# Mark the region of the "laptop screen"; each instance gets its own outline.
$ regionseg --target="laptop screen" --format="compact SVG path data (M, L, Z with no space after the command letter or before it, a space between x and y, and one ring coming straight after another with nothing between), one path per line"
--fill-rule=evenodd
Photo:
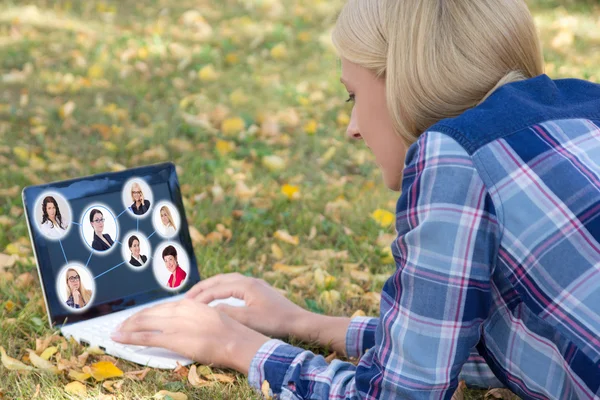
M25 188L23 198L29 228L51 324L65 325L137 306L184 292L200 280L196 259L194 254L175 168L172 162Z

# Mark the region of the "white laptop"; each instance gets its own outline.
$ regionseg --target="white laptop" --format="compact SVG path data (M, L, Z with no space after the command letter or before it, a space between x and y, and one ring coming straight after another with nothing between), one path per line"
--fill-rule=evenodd
M85 345L98 346L107 353L139 364L157 368L175 368L178 362L183 365L191 364L191 360L171 351L153 347L122 345L111 340L110 336L115 327L128 317L142 309L160 303L180 300L185 292L200 280L198 264L194 254L175 166L171 163L165 163L23 188L22 196L30 235L36 259L50 325L59 327L64 336L71 337ZM210 305L225 302L232 305L243 306L243 301L231 298L213 301Z

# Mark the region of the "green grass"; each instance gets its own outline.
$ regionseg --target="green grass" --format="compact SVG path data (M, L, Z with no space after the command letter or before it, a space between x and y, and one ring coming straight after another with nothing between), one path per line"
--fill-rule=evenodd
M0 281L0 343L12 357L22 358L28 348L35 348L35 339L50 334L35 270L19 193L24 186L169 160L177 164L189 222L205 236L222 223L234 233L231 242L194 245L204 278L220 272L236 271L261 276L305 307L310 303L330 314L350 315L359 309L376 316L379 307L347 292L351 282L366 292L381 290L383 279L394 270L376 240L381 233L393 233L392 228L382 228L368 216L376 209L393 210L397 196L384 188L372 156L364 146L346 142L343 123L336 122L340 113L350 114L344 89L339 82L339 61L319 37L326 34L342 1L283 1L284 12L270 18L265 10L243 6L257 2L231 1L37 1L25 6L17 0L0 4L0 163L0 216L0 252L9 253L20 242L22 259L8 270L15 276L30 271L36 278L33 283L18 288L12 279ZM550 77L580 77L600 82L600 37L597 26L600 10L595 1L530 0L544 43L544 51ZM236 384L196 389L170 371L153 370L143 382L127 380L117 398L147 398L163 388L184 392L192 398L258 398L240 374ZM320 266L336 278L330 288L341 292L341 300L333 305L321 302L322 289L315 286L293 287L289 278L272 271L274 262L296 265L311 264L308 249L348 250L348 260L333 260ZM0 393L6 398L31 398L40 384L39 399L68 399L62 387L70 381L64 375L18 374L0 367ZM295 110L298 123L281 126L280 134L266 137L252 127L244 134L226 135L197 121L214 119L220 106L229 108L231 117L242 117L247 128L260 125L260 119ZM193 26L181 23L180 16L197 6L215 35L202 41ZM278 242L285 256L279 261L272 255L273 233L282 228L301 239L298 246ZM354 281L344 273L344 262L358 263L373 276L368 282ZM276 154L288 162L286 169L273 172L261 164L262 156ZM258 192L248 201L241 199L234 191L238 178ZM290 201L279 191L286 182L298 186L302 198ZM211 63L219 75L213 82L201 82L197 72ZM331 204L343 196L352 208L331 214ZM572 43L551 45L560 31L572 32ZM214 205L211 188L219 184L226 194L222 202ZM287 58L274 59L270 51L282 42L287 49ZM319 122L315 135L308 134L303 127L311 120ZM221 156L216 147L225 141L236 148ZM88 383L89 394L107 393L100 384ZM64 115L64 105L71 101L76 107L71 115ZM122 370L139 369L136 365L119 360ZM245 102L230 98L237 89L247 98ZM327 162L318 162L332 147L336 151ZM483 398L483 392L467 391L467 398ZM241 219L233 216L235 209L243 212ZM83 349L73 346L69 351L80 353ZM309 240L312 228L316 228L316 236Z

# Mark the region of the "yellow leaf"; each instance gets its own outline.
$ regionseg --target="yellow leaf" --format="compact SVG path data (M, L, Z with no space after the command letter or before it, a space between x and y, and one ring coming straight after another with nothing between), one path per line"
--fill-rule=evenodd
M82 372L79 372L75 370L69 370L68 377L75 380L80 381L85 381L91 377L91 374Z
M329 289L335 286L336 282L336 278L335 277L331 275L327 275L325 278L324 283L325 288L328 289Z
M104 74L103 68L100 65L96 64L91 66L88 70L87 74L88 78L92 79L96 79L101 78Z
M230 53L226 55L225 59L226 63L231 64L235 64L239 62L239 56L235 53Z
M200 377L198 374L196 365L192 365L189 370L188 375L188 381L192 386L197 387L202 387L207 386L211 384L210 382Z
M214 374L207 375L205 376L209 379L217 382L224 383L233 383L236 381L235 378L229 375L224 374L212 373Z
M235 144L232 142L219 139L216 142L216 150L223 156L227 155L228 154L235 149Z
M331 308L335 307L338 302L339 302L341 297L340 293L336 290L328 290L321 293L320 298L321 303Z
M289 200L298 199L300 196L299 187L294 185L284 184L281 189L281 193L288 197Z
M307 272L291 280L290 283L293 286L297 288L306 288L313 284L313 273L311 272Z
M287 49L284 43L279 43L271 49L270 53L273 58L277 60L281 60L286 59L288 54Z
M315 283L317 287L322 288L325 286L325 280L326 274L324 270L320 268L317 268L314 272L314 283Z
M93 378L99 381L115 377L119 377L123 375L123 371L122 371L111 362L105 361L101 361L91 365L91 369L90 372Z
M29 159L30 154L28 150L26 148L18 146L17 146L13 148L13 153L22 161L28 161Z
M58 350L59 349L55 346L53 346L45 349L40 356L41 358L45 360L49 360L51 356L55 354Z
M36 367L45 371L51 372L56 374L59 373L59 369L54 365L50 362L44 359L39 356L32 350L28 350L29 354L29 358L32 364Z
M124 382L124 380L117 381L107 380L102 383L103 388L107 390L108 392L113 393L116 391L120 390L120 389Z
M219 76L219 75L212 64L209 64L205 66L198 72L198 75L201 81L208 82L212 82L217 80Z
M226 135L232 135L240 133L245 127L245 122L242 118L238 117L228 118L223 120L221 124L221 131Z
M286 166L286 162L282 157L275 155L271 155L267 156L262 157L262 164L267 168L272 171L278 171L283 170Z
M261 392L265 398L266 400L270 400L272 399L270 387L269 383L267 380L263 381L263 382L261 386Z
M366 316L365 312L362 310L356 310L351 317L351 319L355 318L356 317L362 317Z
M164 399L168 397L169 397L173 400L186 400L189 398L184 393L178 392L171 392L166 390L162 390L158 392L152 397L155 399Z
M75 109L75 103L72 101L68 101L68 102L62 105L59 109L59 114L60 118L64 120L71 116L73 112Z
M9 313L14 309L16 305L13 301L9 300L5 303L5 305L4 306L7 312Z
M381 209L377 209L371 213L371 217L382 227L387 227L393 223L395 219L395 215L389 211Z
M278 259L282 259L284 256L283 252L279 246L277 244L273 243L271 246L271 251L274 258Z
M137 56L138 54L138 58L143 60L147 58L149 54L148 49L145 47L141 47L143 48L138 49Z
M276 271L282 272L283 274L290 275L297 275L308 270L310 268L307 266L291 266L280 263L275 263L273 266L273 270Z
M33 367L27 365L16 359L9 357L6 353L5 349L1 345L0 347L1 361L5 368L10 370L25 371L30 371L34 369Z
M292 244L293 245L297 245L299 244L299 240L298 236L294 236L290 235L287 231L283 230L279 230L275 232L274 237L274 238L286 243Z
M74 381L64 386L65 392L66 392L73 395L80 396L86 396L87 394L87 390L86 386L82 383L78 381Z
M304 125L304 130L307 134L312 135L313 135L316 133L318 126L317 120L311 119Z

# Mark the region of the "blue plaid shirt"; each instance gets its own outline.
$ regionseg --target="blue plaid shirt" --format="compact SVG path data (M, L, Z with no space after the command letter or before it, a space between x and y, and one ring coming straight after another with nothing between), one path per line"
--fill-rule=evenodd
M380 318L354 318L346 334L347 355L361 358L356 366L336 359L329 364L322 357L273 339L264 344L251 362L248 381L258 389L266 379L275 394L283 399L450 399L461 377L481 386L492 385L495 377L523 399L591 399L600 397L600 85L573 79L553 80L543 75L503 86L480 105L455 118L443 120L431 127L408 150L396 218L397 237L391 245L397 269L384 285L380 305Z

